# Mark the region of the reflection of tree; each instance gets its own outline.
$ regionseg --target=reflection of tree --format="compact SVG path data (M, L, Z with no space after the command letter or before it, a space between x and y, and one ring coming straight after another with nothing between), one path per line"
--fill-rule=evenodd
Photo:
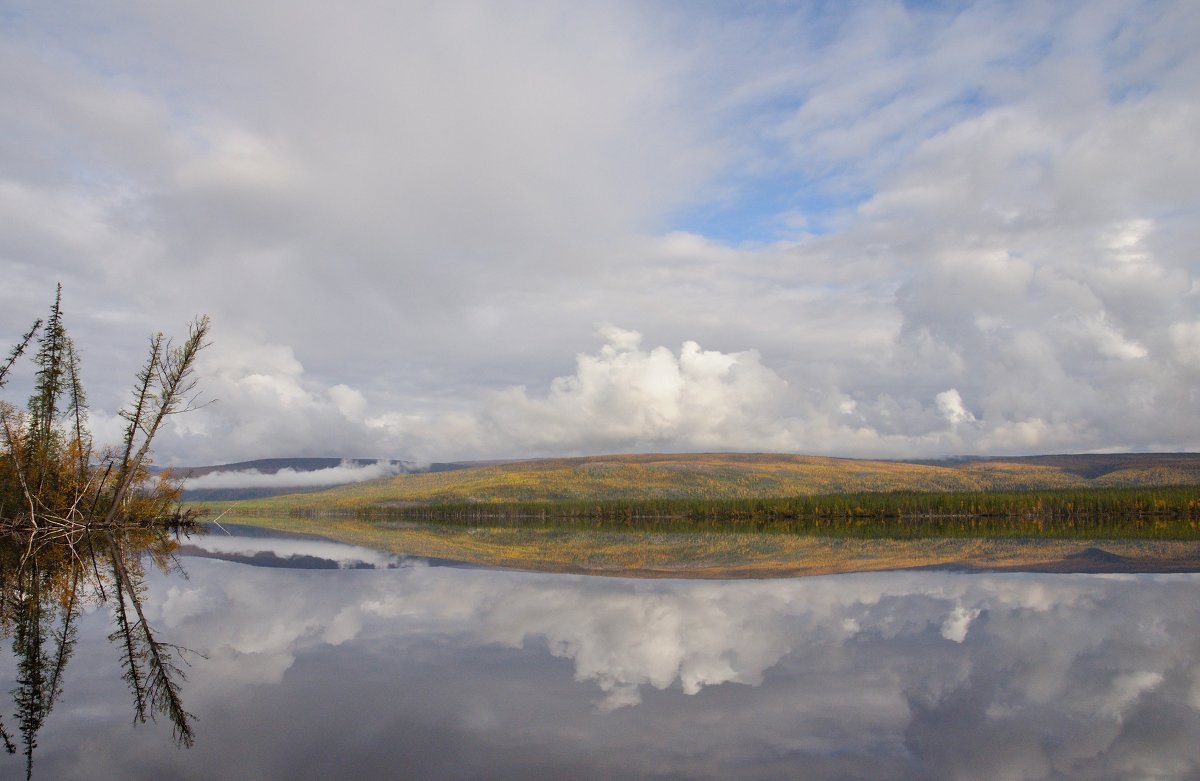
M15 724L26 765L26 778L31 778L38 733L61 693L65 669L75 647L78 619L84 606L111 605L116 628L108 637L119 647L125 679L133 696L135 722L161 715L171 721L174 739L187 748L193 744L192 716L183 707L180 690L187 649L157 639L144 613L142 599L145 590L143 561L146 557L164 573L178 566L173 554L178 542L164 531L144 529L117 534L25 535L0 537L0 636L10 637L17 660L16 687L12 690ZM0 718L0 738L9 754L17 753L17 741Z
M192 746L194 738L190 722L194 717L183 709L179 686L185 675L175 660L177 654L181 659L186 649L156 640L143 611L141 597L145 587L138 571L131 575L126 559L115 545L110 558L116 595L114 602L114 614L118 629L109 635L110 640L121 644L126 680L134 696L135 718L144 723L148 714L152 719L155 713L164 714L171 720L174 738L187 748Z

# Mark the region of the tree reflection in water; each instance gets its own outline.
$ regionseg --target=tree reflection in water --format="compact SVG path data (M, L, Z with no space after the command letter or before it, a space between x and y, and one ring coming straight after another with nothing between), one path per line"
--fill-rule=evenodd
M126 682L133 697L134 721L143 723L160 715L170 721L174 739L185 748L194 743L193 716L184 709L180 693L191 650L157 639L142 609L146 561L166 574L181 569L174 554L179 545L178 532L150 528L107 533L51 533L0 535L0 637L10 638L17 663L12 727L0 717L0 738L9 754L24 753L27 780L31 778L38 733L61 694L65 669L75 647L77 626L82 610L109 606L113 615L114 630L108 637L118 648Z

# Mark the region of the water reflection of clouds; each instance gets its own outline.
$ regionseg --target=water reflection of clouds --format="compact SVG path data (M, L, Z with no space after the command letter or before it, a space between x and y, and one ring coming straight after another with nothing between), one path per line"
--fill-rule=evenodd
M219 756L248 731L256 735L251 751L276 774L315 778L332 769L309 756L307 764L293 757L317 729L330 746L355 746L350 769L370 777L401 757L410 776L615 776L770 777L787 776L923 778L1192 777L1200 770L1200 623L1194 614L1200 576L1091 577L1039 575L867 574L780 581L638 581L425 567L380 572L266 570L189 558L190 580L156 581L150 600L153 617L176 642L206 651L209 659L192 669L189 706L201 715L201 740L193 752L219 764L209 775L237 769Z
M400 557L374 549L315 539L228 536L213 534L188 538L188 546L208 553L226 556L252 557L265 553L282 560L302 558L316 559L335 563L342 568L368 567L385 568L398 566Z

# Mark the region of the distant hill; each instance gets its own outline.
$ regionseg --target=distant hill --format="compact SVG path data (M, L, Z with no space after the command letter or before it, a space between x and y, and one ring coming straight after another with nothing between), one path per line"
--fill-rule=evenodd
M1007 457L980 457L976 456L930 461L917 461L911 462L938 465L1007 464L1047 466L1084 479L1097 486L1182 485L1200 483L1200 454L1188 453L1147 453L1115 454L1073 454Z
M1164 485L1200 485L1200 454L1119 454L1010 457L968 457L918 461L872 460L777 454L718 454L644 454L542 459L472 465L446 464L443 469L409 473L325 490L244 502L242 508L267 512L349 510L372 507L569 500L592 501L665 498L704 499L772 497L859 492L912 491L976 491Z

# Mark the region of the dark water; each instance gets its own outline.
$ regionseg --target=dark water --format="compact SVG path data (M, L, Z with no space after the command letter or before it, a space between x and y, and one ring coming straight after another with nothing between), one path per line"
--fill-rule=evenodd
M136 725L110 604L85 605L60 693L36 734L32 777L49 779L608 778L1198 778L1200 767L1200 575L993 575L905 572L757 581L644 581L438 567L334 543L213 537L197 543L227 560L182 556L186 577L145 566L142 610L157 639L195 650L180 689L196 737L192 749L177 746L169 717ZM0 657L4 723L18 745L16 756L0 755L0 777L25 777L15 698L21 692L16 656ZM275 567L247 565L268 551Z

